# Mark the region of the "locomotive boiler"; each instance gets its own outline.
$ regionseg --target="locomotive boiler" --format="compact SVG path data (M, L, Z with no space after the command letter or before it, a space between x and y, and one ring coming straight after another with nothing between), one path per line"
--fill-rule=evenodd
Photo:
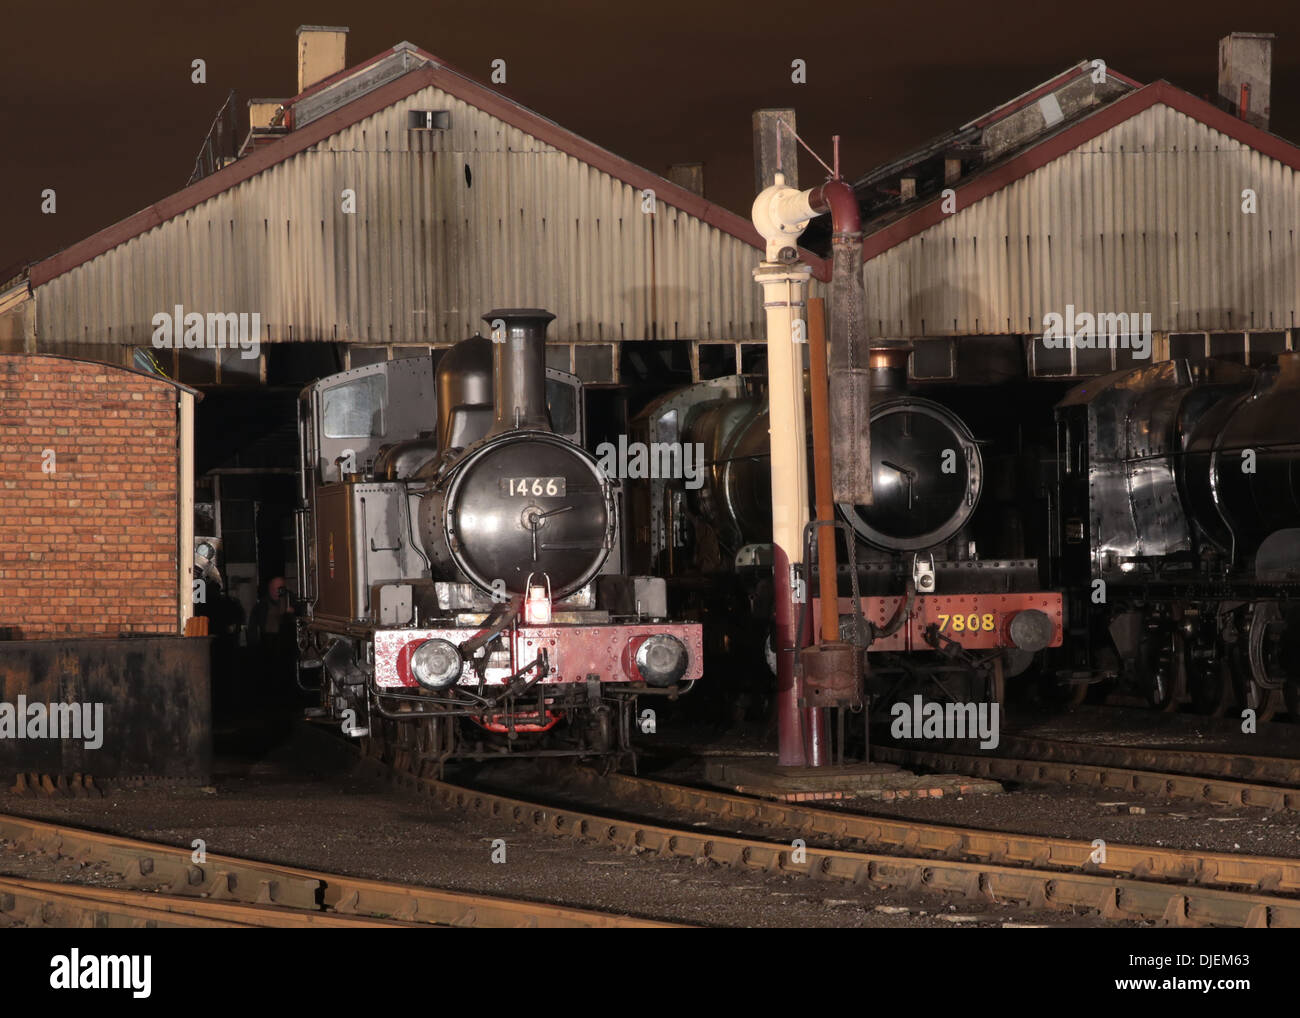
M319 669L322 703L313 714L340 720L346 732L421 769L459 757L491 757L502 753L616 755L629 750L632 713L638 696L679 694L702 676L701 626L668 619L664 581L624 570L621 484L586 450L582 384L575 376L545 367L545 329L554 316L537 308L489 311L491 338L476 336L455 345L435 367L428 356L381 362L317 380L300 397L301 478L298 541L304 610L298 622L302 669Z
M1295 424L1295 405L1300 396L1300 354L1288 353L1273 366L1256 370L1222 360L1172 360L1097 379L1074 388L1058 407L1059 510L1056 527L1061 582L1071 588L1079 636L1067 666L1079 684L1112 679L1163 711L1187 699L1202 713L1220 713L1234 702L1267 719L1284 701L1292 718L1300 717L1300 612L1300 439Z
M905 348L872 352L870 418L873 504L836 506L854 541L852 568L842 536L838 573L842 636L867 646L867 690L880 697L920 691L944 698L1002 698L1004 678L1025 672L1045 648L1061 644L1062 596L1041 586L1038 559L1001 553L1019 549L1005 538L1005 506L1016 499L1007 489L1002 461L991 493L980 445L961 416L941 400L922 397L907 388ZM632 429L642 438L700 444L706 465L702 487L694 491L670 480L647 479L634 501L637 565L664 570L682 599L715 620L720 637L713 650L734 652L765 644L770 613L771 525L767 399L760 378L733 376L699 383L663 397L645 410ZM818 565L815 559L800 567L811 618L817 615ZM856 575L862 619L853 613L851 571Z

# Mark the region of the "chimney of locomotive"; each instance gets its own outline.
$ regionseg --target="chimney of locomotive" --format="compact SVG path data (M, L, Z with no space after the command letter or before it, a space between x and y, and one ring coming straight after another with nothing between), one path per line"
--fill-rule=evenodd
M485 314L482 319L488 324L494 348L494 422L490 435L518 429L551 431L551 425L546 400L546 328L556 316L543 309L497 309Z

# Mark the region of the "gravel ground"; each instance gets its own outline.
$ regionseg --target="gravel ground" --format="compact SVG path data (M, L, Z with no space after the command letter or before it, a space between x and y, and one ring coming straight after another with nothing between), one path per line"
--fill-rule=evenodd
M1123 843L1300 858L1300 814L1249 807L1230 807L1079 787L1033 786L1004 783L1004 794L918 799L825 801L816 806L958 826ZM1119 707L1086 705L1069 711L1039 712L1017 709L1012 734L1098 744L1300 757L1300 726L1285 721L1262 724L1256 734L1242 734L1239 721ZM690 755L692 746L708 744L708 756L772 756L770 738L756 728L719 736L686 725L640 741L654 754L643 761L642 774L685 783L703 783L703 758ZM872 737L884 740L884 727Z
M225 732L212 787L157 786L112 789L104 799L42 799L5 796L1 808L9 812L189 847L199 838L214 852L382 879L554 902L701 925L796 927L1109 926L1094 916L1032 913L1006 906L974 906L933 896L906 895L796 877L753 874L685 861L631 856L615 848L575 843L436 806L424 798L356 773L351 752L314 731L248 727ZM924 800L827 802L821 806L953 825L1202 850L1300 857L1300 815L1176 802L1104 791L1007 785L1006 793ZM1274 722L1247 736L1235 720L1086 705L1064 713L1016 712L1015 733L1076 741L1300 757L1300 725ZM701 781L704 761L688 747L708 744L707 755L771 756L771 735L759 726L723 734L678 721L667 734L641 736L644 774L688 783ZM19 852L0 841L0 871L39 879L113 885L120 877L106 870ZM565 801L561 768L541 769L519 762L475 774L511 791ZM493 841L506 841L506 863L491 862ZM692 818L665 814L659 819L690 825Z
M1300 725L1284 719L1258 724L1255 733L1243 733L1241 717L1210 718L1190 713L1161 713L1139 708L1085 705L1066 711L1016 713L1014 734L1100 744L1139 746L1161 749L1180 749L1294 758L1300 758Z
M1025 925L1109 926L1096 917L1032 912L1006 906L974 906L934 896L907 895L797 877L743 873L688 861L631 856L612 847L581 844L519 829L505 822L445 811L424 798L354 774L351 757L328 749L318 733L297 733L275 751L257 759L223 758L212 788L157 787L112 790L105 798L48 800L5 796L2 808L8 812L188 847L198 838L213 852L369 877L636 914L657 919L716 926L897 928ZM114 875L19 852L0 843L0 868L6 875L109 883ZM506 863L491 863L492 842L506 841Z
M868 812L949 825L1057 836L1089 841L1100 838L1114 844L1135 844L1243 854L1300 857L1300 814L1271 813L1255 808L1227 808L1194 803L1170 803L1146 797L1124 797L1112 791L1098 792L1024 787L999 795L869 804Z
M1136 844L1300 858L1300 814L1128 795L1111 790L1063 789L1057 786L1019 787L1007 784L1008 794L941 801L920 800L871 805L886 814L943 823ZM1146 709L1086 705L1069 711L1020 715L1013 734L1085 743L1300 758L1300 726L1286 721L1262 724L1254 734L1242 734L1240 720L1177 713L1161 714Z
M1243 854L1300 857L1300 814L1272 813L1253 808L1228 808L1192 803L1176 803L1145 797L1125 797L1116 792L1007 785L1005 793L902 800L848 799L807 803L811 807L923 821L943 825L1072 838L1089 842L1099 838L1115 844L1135 844ZM704 785L702 758L686 758L657 769L650 765L641 769L643 776L684 784ZM523 795L530 789L528 778L499 775L498 786ZM666 823L690 822L666 812L658 817ZM553 790L554 797L574 804L563 788ZM718 828L719 833L736 833ZM592 804L613 806L613 802Z

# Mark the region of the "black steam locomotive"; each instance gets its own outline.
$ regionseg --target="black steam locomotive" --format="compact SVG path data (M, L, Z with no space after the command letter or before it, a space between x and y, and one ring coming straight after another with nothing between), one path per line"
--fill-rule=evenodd
M1144 696L1156 709L1170 709L1187 698L1200 713L1219 714L1234 702L1265 720L1284 702L1292 719L1300 718L1300 434L1295 422L1300 389L1300 354L1282 354L1277 365L1257 370L1220 360L1162 362L1089 381L1072 390L1057 409L1059 492L1055 522L1057 582L1070 591L1066 671L1084 692L1086 683L1109 679Z
M952 399L927 399L907 389L906 349L873 351L870 425L874 500L871 506L839 505L836 512L851 528L856 575L869 663L866 689L881 698L919 692L945 699L1002 699L1005 679L1025 672L1063 638L1063 597L1043 587L1038 559L1024 554L1031 545L1024 532L1027 474L1038 457L1022 448L1015 415L980 414L996 453L989 463ZM633 424L633 435L645 441L700 443L706 470L695 489L678 479L652 478L630 483L635 565L669 576L682 603L704 614L713 651L732 653L766 645L770 664L772 537L767 395L761 377L738 375L702 382L669 394L649 406ZM851 640L855 626L847 550L841 537L839 576L841 636ZM817 617L817 563L802 572L809 619ZM977 398L987 400L988 389L976 387Z
M417 769L439 766L449 758L523 754L618 754L628 749L636 697L684 692L703 674L701 626L668 620L664 581L624 570L621 487L586 450L582 384L575 376L545 367L545 333L551 313L528 309L490 311L491 338L476 336L454 346L435 366L429 356L388 361L322 378L302 391L299 406L301 474L298 544L305 610L299 620L300 668L319 669L322 702L315 714L341 719L344 729Z

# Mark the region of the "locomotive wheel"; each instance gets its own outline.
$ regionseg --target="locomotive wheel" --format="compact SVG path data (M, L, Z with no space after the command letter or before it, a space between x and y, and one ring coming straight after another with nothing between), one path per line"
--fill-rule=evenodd
M1001 657L994 659L991 669L987 674L986 685L986 701L998 705L1000 717L1000 723L1004 728L1008 722L1008 716L1006 702L1006 686L1005 671Z
M1266 690L1263 698L1262 705L1258 710L1256 718L1260 721L1271 721L1283 706L1283 690Z
M1286 708L1292 723L1300 723L1300 679L1287 679L1282 691Z
M1179 635L1171 628L1162 627L1148 632L1142 639L1139 648L1135 669L1141 691L1153 709L1162 712L1171 712L1177 708L1176 688Z
M1282 705L1282 691L1263 689L1252 677L1249 661L1245 653L1239 649L1235 649L1231 657L1232 680L1236 705L1239 710L1254 709L1257 722L1270 721Z
M1214 717L1224 716L1232 698L1231 669L1226 659L1219 656L1209 659L1193 656L1194 644L1188 643L1185 650L1188 690L1194 710L1199 714Z
M1246 641L1247 660L1253 677L1267 680L1266 688L1276 688L1284 686L1288 678L1286 633L1287 627L1281 611L1276 603L1266 602L1257 605L1252 613Z

